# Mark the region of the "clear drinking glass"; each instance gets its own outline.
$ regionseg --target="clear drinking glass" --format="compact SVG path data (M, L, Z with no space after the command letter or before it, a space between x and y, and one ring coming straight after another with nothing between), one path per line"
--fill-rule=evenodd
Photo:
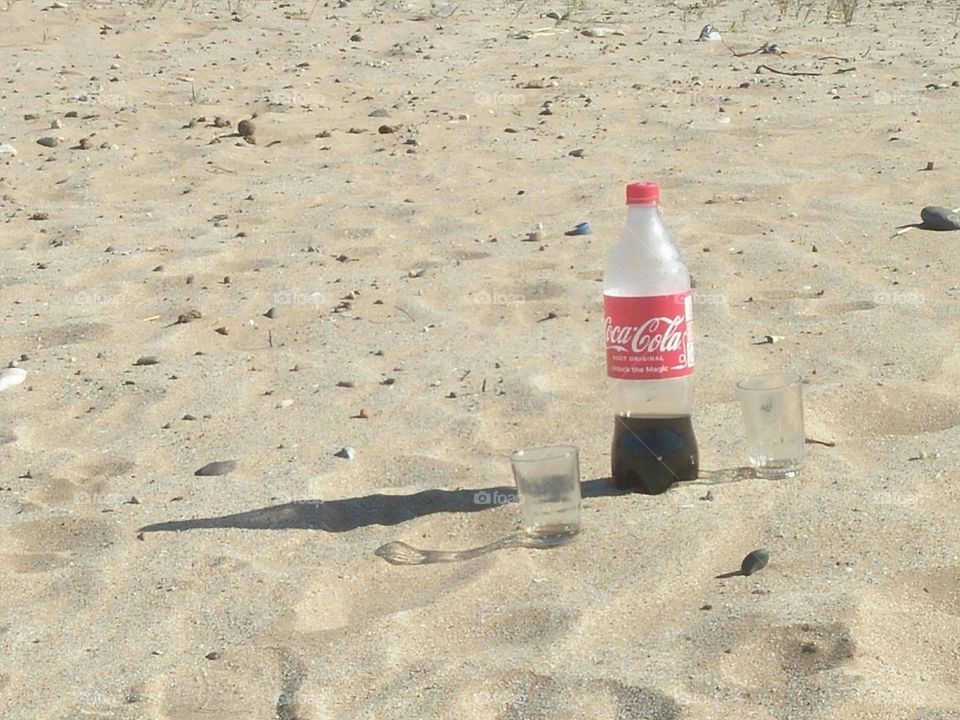
M741 404L748 448L749 461L759 478L780 478L793 477L799 473L803 459L805 441L800 377L794 373L786 372L760 375L747 378L737 384L738 394Z
M581 500L578 448L570 446L550 446L538 448L519 450L511 454L510 459L519 496L519 503L525 531L529 536L539 538L555 538L560 541L576 534L580 528Z

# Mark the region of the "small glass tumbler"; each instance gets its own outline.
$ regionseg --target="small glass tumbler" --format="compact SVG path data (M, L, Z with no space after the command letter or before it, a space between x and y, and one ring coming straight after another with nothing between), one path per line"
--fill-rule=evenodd
M510 459L518 492L518 498L525 532L532 537L562 541L576 534L580 530L581 494L578 449L571 446L551 446L538 448L518 450L510 455Z
M800 377L793 373L786 372L758 375L744 379L737 384L738 394L741 403L750 463L758 477L776 479L794 477L799 473L804 455L805 441Z

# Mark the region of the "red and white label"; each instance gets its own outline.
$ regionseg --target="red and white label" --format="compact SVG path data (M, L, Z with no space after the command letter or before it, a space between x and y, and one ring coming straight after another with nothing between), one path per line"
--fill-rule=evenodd
M604 295L604 332L607 356L607 376L619 379L668 379L692 374L694 365L692 330L692 300L689 292L671 295L634 297Z

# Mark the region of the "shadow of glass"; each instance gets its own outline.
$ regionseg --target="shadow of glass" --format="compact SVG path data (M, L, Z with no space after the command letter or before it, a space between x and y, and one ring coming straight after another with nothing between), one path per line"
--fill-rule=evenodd
M390 495L376 494L360 497L326 501L320 500L296 501L224 516L168 521L140 527L140 532L156 532L227 528L266 530L307 529L338 533L374 525L392 526L430 514L478 512L512 502L516 492L515 487L499 486L488 488L455 490L433 489L407 495ZM581 482L581 493L584 499L625 494L612 486L608 477Z
M744 466L708 471L700 471L700 472L697 480L680 483L681 486L709 486L739 482L751 479L758 479L755 471L752 467Z

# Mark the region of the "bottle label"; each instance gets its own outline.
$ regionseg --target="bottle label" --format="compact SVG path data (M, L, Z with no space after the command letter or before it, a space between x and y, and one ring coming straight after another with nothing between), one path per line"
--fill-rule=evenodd
M683 293L658 296L630 297L604 295L604 332L607 357L607 375L613 378L647 380L676 378L692 374L694 365L692 329L692 299L689 291Z

